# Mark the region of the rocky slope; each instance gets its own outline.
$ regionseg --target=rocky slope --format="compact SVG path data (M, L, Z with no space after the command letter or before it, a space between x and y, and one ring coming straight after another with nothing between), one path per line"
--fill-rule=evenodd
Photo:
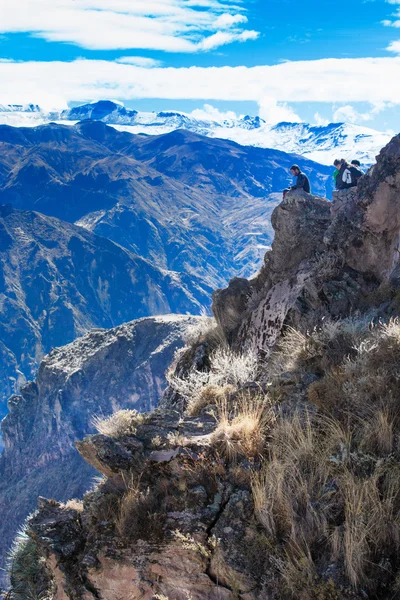
M161 136L145 136L119 132L101 122L87 121L70 127L53 124L29 129L0 126L0 203L11 203L18 208L38 211L71 222L77 222L95 233L105 236L162 268L197 275L214 288L223 285L235 274L251 275L258 269L266 247L271 241L270 214L280 198L274 194L287 186L290 180L289 167L300 158L277 151L242 147L230 141L212 140L190 132L180 131ZM332 188L331 169L303 159L302 164L318 194L329 195Z
M1 424L5 447L0 459L0 507L2 518L0 541L1 566L4 566L4 557L18 528L35 506L38 495L49 495L60 500L81 496L90 487L95 471L80 458L74 447L74 441L94 430L93 416L107 416L120 409L134 409L140 412L155 409L166 385L165 372L172 361L176 350L182 347L184 337L197 322L197 318L176 315L148 318L125 324L110 330L96 329L66 346L55 349L42 361L36 379L24 386L19 396L12 396L9 402L9 413Z
M381 147L390 140L390 134L377 131L367 127L345 123L332 123L325 125L313 125L306 123L293 123L283 122L273 125L266 123L262 118L248 115L217 120L205 114L201 117L176 111L148 112L138 112L111 101L100 101L75 107L57 113L48 113L33 105L25 106L0 106L0 123L16 126L34 126L55 121L63 123L73 123L85 119L100 120L121 130L150 135L159 135L181 129L185 129L208 137L228 139L244 145L275 149L298 154L326 165L332 165L333 161L339 155L349 158L357 158L366 165L372 164Z
M382 150L375 165L352 192L339 193L332 204L311 195L291 193L273 213L275 240L259 276L251 281L235 279L227 289L214 293L214 310L219 326L219 335L209 333L198 340L178 361L171 389L164 400L162 409L139 418L132 414L124 425L85 439L76 445L81 455L106 477L102 484L85 497L83 506L65 506L42 499L28 526L28 538L40 554L41 587L57 600L140 598L282 600L345 600L366 598L386 600L398 596L400 567L398 552L400 508L398 499L400 452L398 437L400 334L398 315L400 140L398 135ZM230 347L220 347L222 331Z
M157 314L180 313L199 314L203 306L209 302L210 289L202 282L190 276L161 270L142 258L136 256L110 241L77 226L34 212L16 210L9 206L0 207L0 357L0 416L4 416L6 410L5 401L25 380L33 377L42 357L54 347L64 345L94 327L112 327L132 319Z
M308 319L314 322L326 316L338 317L350 314L359 308L362 298L380 286L398 287L400 266L397 242L400 228L398 207L400 186L400 136L395 136L379 155L376 163L360 181L358 187L334 194L332 206L322 199L290 194L287 200L275 209L272 218L275 234L272 250L265 255L265 263L258 277L252 280L234 279L226 290L215 292L213 309L225 333L234 345L250 348L267 354L275 344L284 325L305 326Z

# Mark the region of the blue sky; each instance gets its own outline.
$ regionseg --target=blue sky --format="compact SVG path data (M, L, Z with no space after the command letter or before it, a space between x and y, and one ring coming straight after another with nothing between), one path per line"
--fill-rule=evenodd
M400 118L400 0L349 0L345 3L283 0L120 0L21 0L17 3L3 0L0 7L0 75L4 84L0 90L0 103L37 101L48 106L76 102L93 101L103 97L119 99L129 106L142 110L176 109L190 112L207 104L225 112L258 114L271 121L291 119L318 122L345 120L377 129L398 131Z

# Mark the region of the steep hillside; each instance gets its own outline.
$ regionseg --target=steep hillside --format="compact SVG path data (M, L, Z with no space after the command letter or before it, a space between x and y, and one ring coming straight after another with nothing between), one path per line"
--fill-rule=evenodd
M14 549L12 580L23 589L34 589L55 600L183 599L266 600L389 600L398 597L400 582L400 512L399 489L400 458L399 387L400 343L399 300L399 262L400 135L381 151L376 164L353 190L336 193L333 204L311 195L291 192L272 214L276 237L259 275L252 280L234 279L228 288L214 293L214 310L218 327L202 334L178 360L160 410L143 415L119 413L98 425L98 433L76 444L82 457L104 475L104 480L78 504L65 506L40 498L38 511L27 523L26 535ZM33 559L29 562L22 560L29 550Z
M22 388L20 395L12 397L9 402L10 412L1 424L5 447L0 459L0 509L2 516L0 531L0 564L4 567L4 557L19 526L35 507L38 495L49 495L61 500L80 496L91 487L95 471L82 460L74 448L74 441L94 429L92 420L95 415L106 416L119 409L150 410L156 406L166 385L165 371L173 359L175 351L183 345L183 338L197 321L195 317L167 316L142 319L109 330L97 329L68 345L54 350L41 362L37 378Z
M187 275L160 270L147 261L130 253L119 246L80 227L35 212L15 210L10 206L0 207L0 355L2 359L0 367L0 417L6 413L5 402L24 380L32 378L42 357L54 347L64 345L94 327L112 327L135 318L158 314L177 313L199 314L202 308L209 303L210 288L203 282Z
M111 101L100 101L79 106L56 113L49 113L34 105L22 106L0 106L0 123L16 126L34 126L55 121L63 123L73 123L85 119L100 120L120 130L149 135L159 135L182 129L213 138L229 139L243 145L275 149L298 154L326 165L332 165L334 159L342 156L348 159L358 158L365 165L372 164L381 147L390 141L390 134L377 131L367 127L346 123L332 123L325 125L313 125L306 123L295 123L281 122L273 126L257 116L245 116L215 120L210 116L197 117L193 115L175 111L149 112L138 112Z
M78 223L96 233L103 235L163 268L197 275L214 288L223 285L234 275L250 276L259 268L265 249L271 242L270 214L280 199L281 190L290 182L289 167L300 158L277 151L242 147L230 141L212 140L190 132L179 131L163 136L150 137L119 132L99 122L87 121L70 127L55 124L29 129L0 126L0 203L11 203L19 209L37 210L47 215ZM303 168L310 176L315 192L324 196L331 193L332 185L331 169L303 159Z

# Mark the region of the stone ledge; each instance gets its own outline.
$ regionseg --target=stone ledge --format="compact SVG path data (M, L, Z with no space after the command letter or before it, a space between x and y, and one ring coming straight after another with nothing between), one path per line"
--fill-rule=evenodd
M357 187L353 187L346 189L333 191L332 195L332 199L331 212L332 217L336 217L340 213L348 213L352 211L356 204L357 192Z

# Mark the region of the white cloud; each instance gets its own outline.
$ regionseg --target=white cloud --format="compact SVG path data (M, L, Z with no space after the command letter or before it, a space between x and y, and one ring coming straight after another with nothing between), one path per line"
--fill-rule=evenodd
M213 106L209 104L204 104L202 109L196 109L189 114L190 117L200 120L212 121L221 122L227 120L234 120L238 119L238 115L233 111L221 111Z
M314 115L314 124L318 126L325 126L329 124L329 120L321 116L320 113L316 112Z
M199 0L190 2L186 0L20 0L16 2L0 2L0 33L26 32L49 41L66 42L90 49L150 49L177 52L195 52L218 47L218 39L223 44L256 38L255 32L242 28L247 19L238 3ZM213 38L212 42L206 42Z
M224 32L220 31L206 38L202 41L199 46L203 50L211 50L236 41L240 42L244 42L250 39L255 39L259 36L258 32L252 31L247 31L239 33Z
M161 66L162 62L151 58L135 56L123 56L125 57L117 58L116 62L124 64L129 64L146 68L153 68Z
M43 95L60 97L64 101L90 101L112 96L124 100L147 98L204 100L208 102L221 100L259 102L265 116L276 114L278 109L284 119L293 117L291 108L280 103L290 102L325 102L348 105L360 102L369 102L376 107L389 102L400 104L400 56L385 58L327 59L312 61L287 62L271 66L247 67L223 67L157 68L149 69L129 64L97 60L77 60L73 62L46 62L0 63L0 104L31 102L40 104Z
M339 108L334 111L333 116L333 121L336 122L359 123L359 122L371 120L372 116L367 113L360 113L356 111L354 107L350 105L346 105Z
M372 103L369 111L362 113L358 111L351 105L346 105L333 110L333 121L336 122L359 123L373 120L375 116L383 111L388 108L391 108L394 104L391 102L387 102L384 101Z
M400 54L400 40L398 40L391 42L391 43L387 48L388 51L398 54Z
M259 102L259 116L270 124L275 124L281 122L301 122L301 118L285 103L279 103L273 98L269 96L264 96Z
M225 14L219 16L216 21L215 24L217 28L227 28L242 23L246 23L248 20L245 15L238 14L234 15L225 13Z

